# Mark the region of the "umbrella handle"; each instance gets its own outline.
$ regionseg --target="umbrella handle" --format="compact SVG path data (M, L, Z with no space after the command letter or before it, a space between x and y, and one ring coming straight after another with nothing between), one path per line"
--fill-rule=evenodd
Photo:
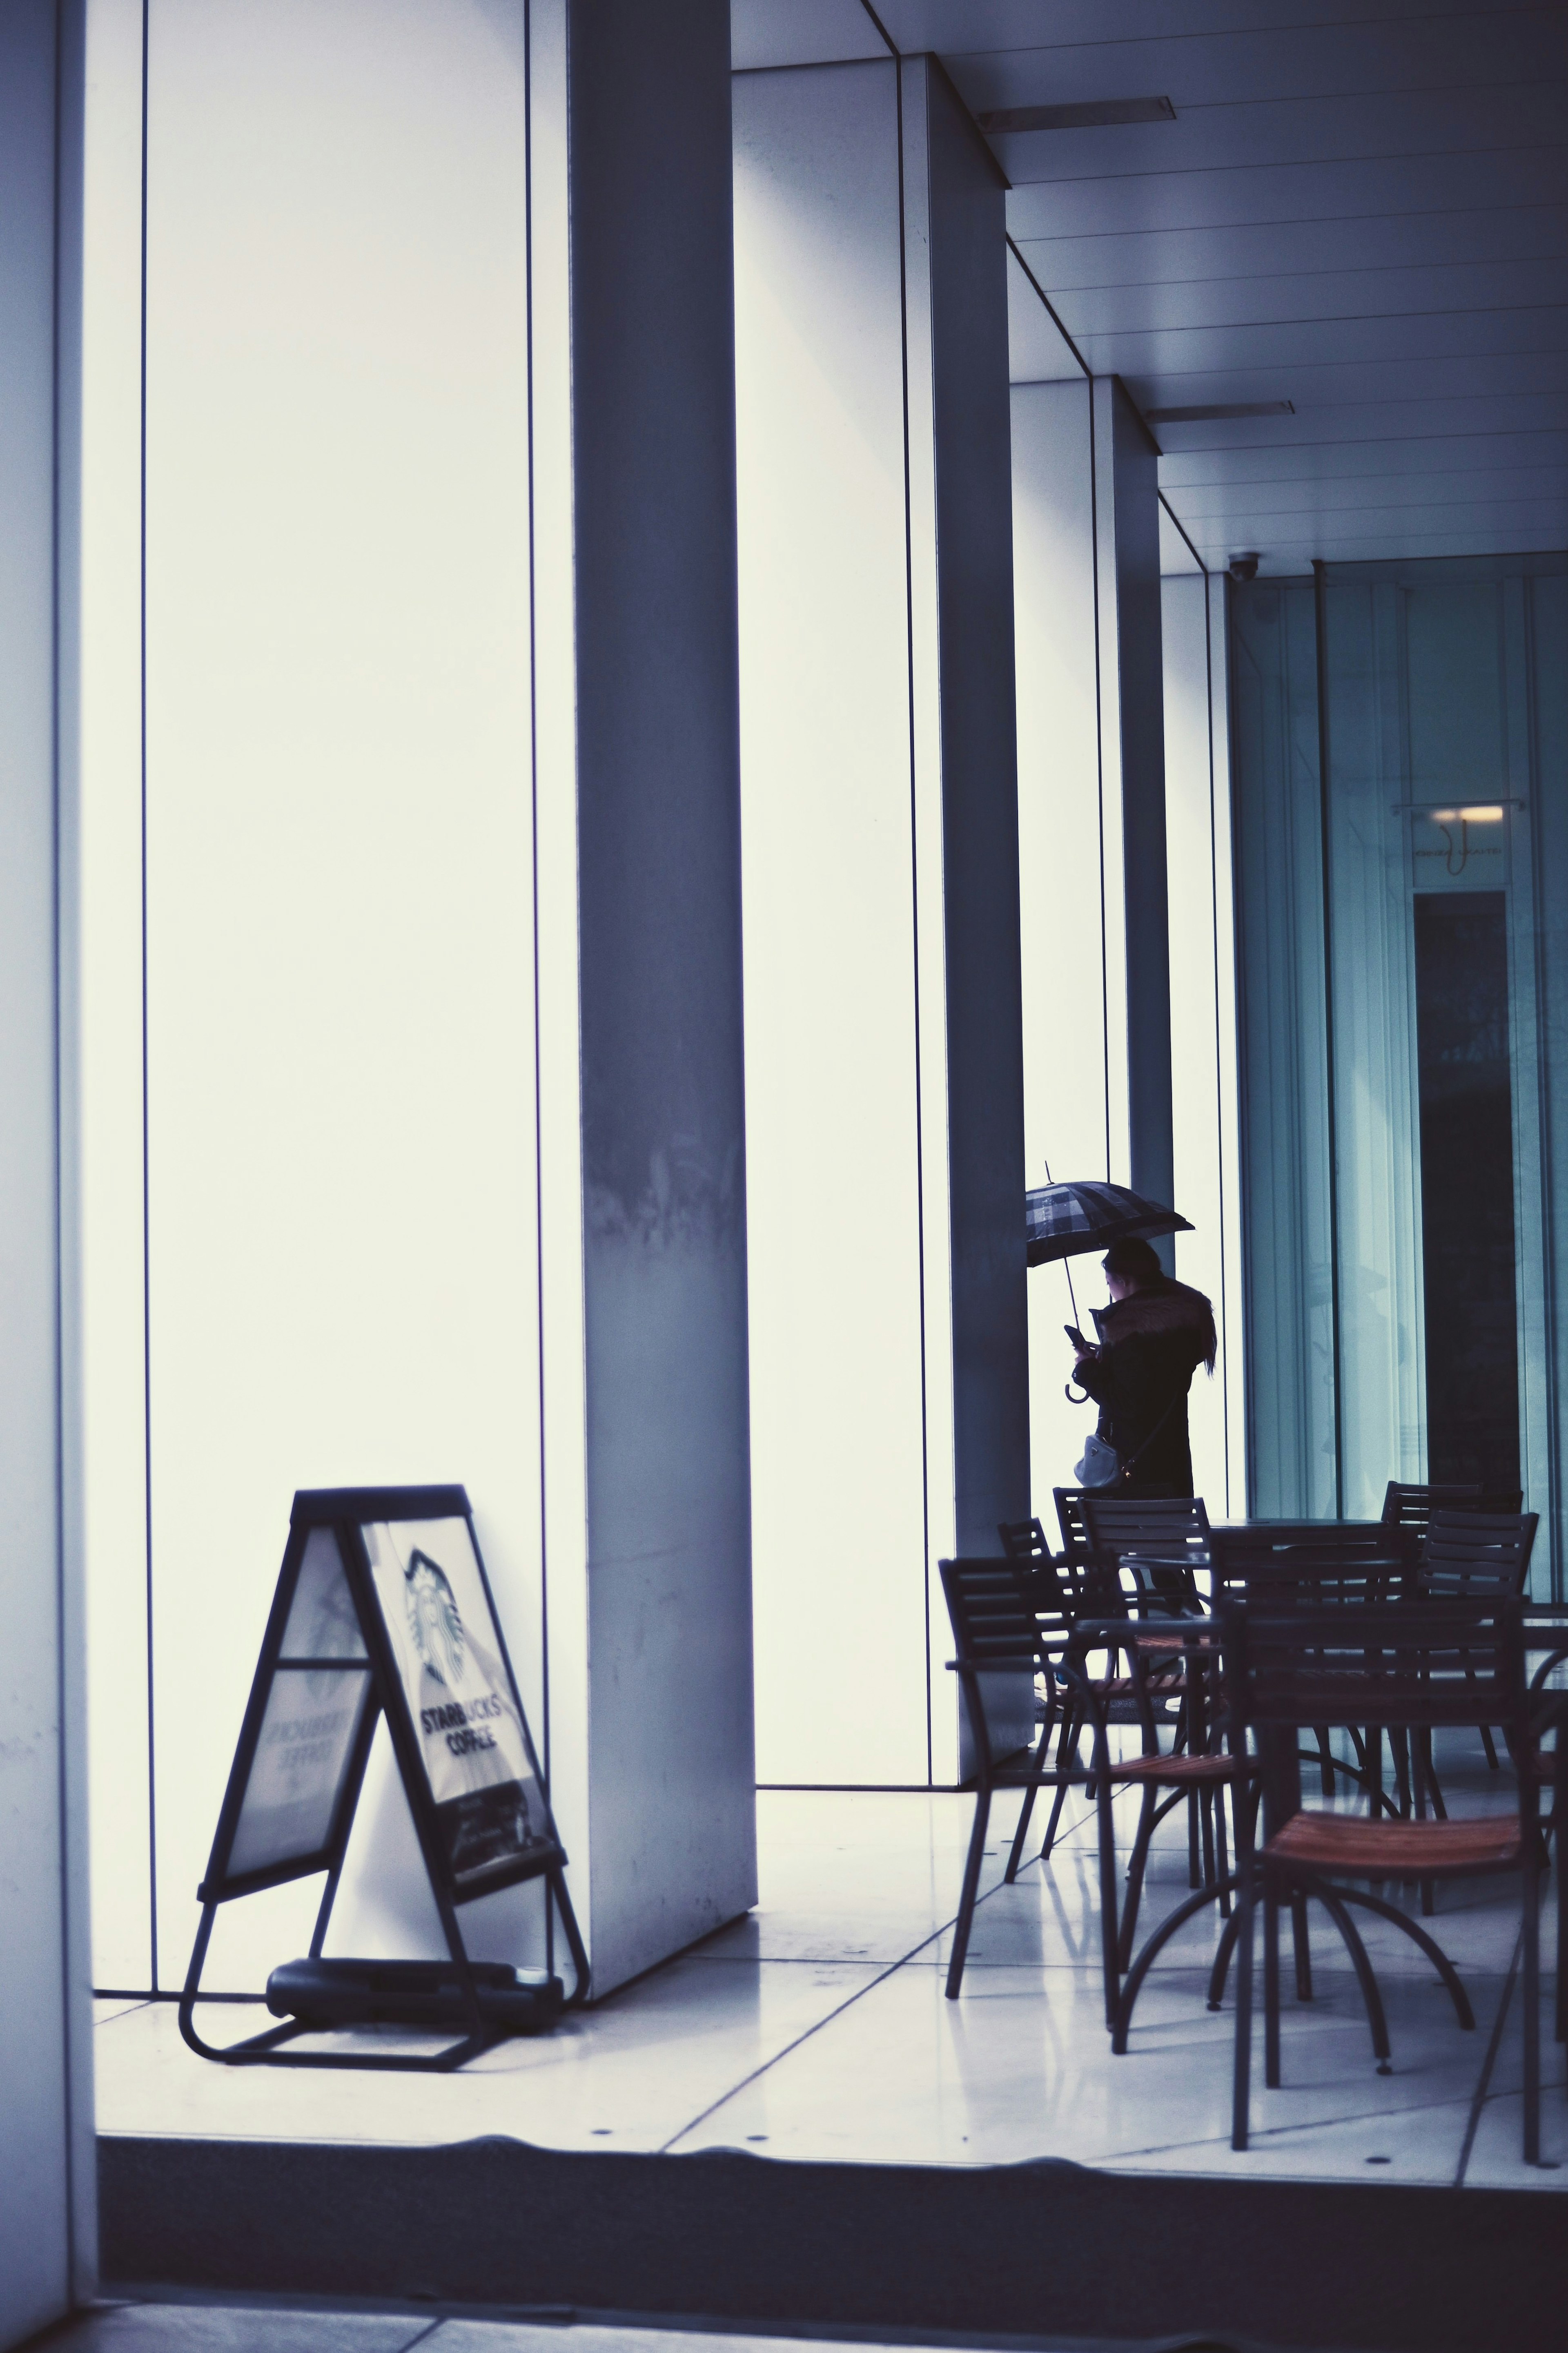
M1068 1401L1076 1405L1089 1401L1089 1394L1086 1389L1075 1396L1071 1380L1064 1384L1064 1394Z

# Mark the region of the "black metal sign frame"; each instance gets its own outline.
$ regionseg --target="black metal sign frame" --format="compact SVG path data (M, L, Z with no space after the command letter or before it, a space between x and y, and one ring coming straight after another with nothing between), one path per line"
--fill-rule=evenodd
M589 1990L589 1963L563 1877L566 1865L479 1545L466 1490L454 1486L300 1491L295 1495L287 1546L205 1877L196 1893L204 1908L178 2011L182 2036L198 2055L223 2063L448 2072L504 2037L504 2030L486 2025L474 1971L458 1922L459 1905L539 1876L546 1881L547 1951L552 1956L555 1917L560 1917L575 1978L566 2008L582 2004ZM377 1721L384 1716L458 1987L466 2033L434 2054L284 2051L279 2046L313 2028L298 2019L225 2048L210 2045L196 2032L193 2016L218 1905L317 1873L327 1876L309 1952L320 1958L335 1900ZM434 1788L373 1568L366 1528L459 1519L463 1520L527 1763L544 1809L542 1827L522 1851L463 1868ZM269 1709L280 1678L301 1674L357 1680L352 1727L337 1761L338 1785L325 1829L299 1850L255 1865L234 1868L235 1848ZM321 1530L332 1537L356 1622L359 1648L321 1653L285 1646L311 1538ZM417 1550L412 1556L444 1583L440 1567Z

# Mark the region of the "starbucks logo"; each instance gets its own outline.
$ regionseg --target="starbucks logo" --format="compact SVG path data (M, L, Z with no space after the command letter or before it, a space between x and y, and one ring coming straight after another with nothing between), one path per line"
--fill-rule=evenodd
M407 1617L411 1641L425 1667L442 1684L450 1687L459 1684L465 1677L467 1643L461 1618L449 1581L439 1565L422 1551L415 1549L405 1572Z

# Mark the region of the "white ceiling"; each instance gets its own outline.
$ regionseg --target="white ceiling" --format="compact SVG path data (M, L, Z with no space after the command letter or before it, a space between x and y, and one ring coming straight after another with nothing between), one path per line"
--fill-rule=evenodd
M1119 372L1142 410L1289 401L1295 413L1195 422L1153 421L1166 502L1209 566L1257 549L1264 574L1301 573L1312 561L1568 549L1568 7L1424 0L731 0L736 69L888 54L935 49L973 111L1159 95L1174 104L1174 121L993 135L1011 191L1013 377L1025 382L1074 372L1073 345L1093 373Z

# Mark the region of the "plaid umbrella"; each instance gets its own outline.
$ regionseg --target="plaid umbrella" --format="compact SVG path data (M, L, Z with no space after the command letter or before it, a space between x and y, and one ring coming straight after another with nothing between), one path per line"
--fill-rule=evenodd
M1099 1182L1052 1183L1026 1194L1027 1264L1032 1265L1100 1250L1120 1239L1150 1238L1193 1228L1186 1219L1123 1187Z

